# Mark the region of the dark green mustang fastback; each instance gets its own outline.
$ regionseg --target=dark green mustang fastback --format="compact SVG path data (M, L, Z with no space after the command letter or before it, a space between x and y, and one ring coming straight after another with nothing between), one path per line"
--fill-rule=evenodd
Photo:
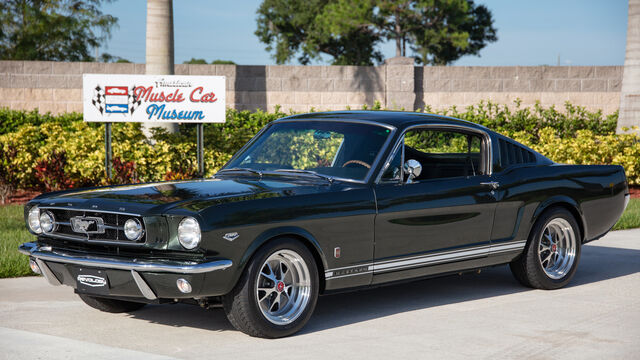
M230 160L213 178L188 181L152 183L76 190L44 194L25 205L25 221L37 240L21 245L19 250L30 257L30 267L54 285L70 285L86 304L108 312L134 311L149 303L191 302L207 308L222 305L232 325L253 337L283 337L300 330L312 315L319 294L464 271L508 263L515 277L526 286L550 290L567 285L577 269L582 244L606 235L624 211L630 195L622 166L558 165L525 146L478 125L453 118L418 113L349 111L296 115L271 122Z

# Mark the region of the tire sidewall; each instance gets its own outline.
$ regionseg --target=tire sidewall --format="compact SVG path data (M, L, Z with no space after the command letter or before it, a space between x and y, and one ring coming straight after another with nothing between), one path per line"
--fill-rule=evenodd
M317 267L313 256L306 246L295 240L286 238L281 238L267 244L259 249L252 259L246 272L246 281L247 291L244 295L249 296L248 309L250 317L256 320L256 326L268 337L278 337L287 336L300 330L307 322L312 315L314 309L316 304L319 290L319 279ZM296 320L286 325L276 325L266 319L259 307L256 291L256 284L258 280L258 275L266 259L274 253L281 250L288 250L293 251L300 255L304 260L309 271L311 282L311 291L309 301L306 307Z
M533 266L534 275L544 288L551 289L555 289L563 287L571 280L575 273L580 259L581 253L582 235L579 227L573 215L567 210L560 208L556 208L545 212L541 218L536 223L533 230L527 251L528 260ZM576 252L574 261L570 270L565 276L559 279L550 278L545 272L539 259L538 251L544 229L552 220L557 218L561 218L569 222L576 238Z

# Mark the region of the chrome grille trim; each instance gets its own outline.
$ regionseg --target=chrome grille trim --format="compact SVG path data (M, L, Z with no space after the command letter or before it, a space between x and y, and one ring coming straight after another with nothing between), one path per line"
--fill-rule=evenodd
M81 212L104 213L111 214L131 216L138 217L142 217L140 214L124 212L115 211L111 211L96 209L88 209L68 207L53 206L39 205L39 208L47 210L51 209L58 210L74 211Z
M133 213L110 211L103 211L96 209L81 209L69 207L51 206L43 206L39 208L46 211L51 211L54 215L55 231L44 233L40 236L95 244L108 245L117 245L140 246L146 243L147 233L145 223L142 216ZM100 228L103 232L78 232L73 229L72 218L80 217L89 219L94 218L99 218L101 223ZM140 221L143 227L143 234L140 239L134 241L127 238L124 233L124 223L131 218L135 218Z

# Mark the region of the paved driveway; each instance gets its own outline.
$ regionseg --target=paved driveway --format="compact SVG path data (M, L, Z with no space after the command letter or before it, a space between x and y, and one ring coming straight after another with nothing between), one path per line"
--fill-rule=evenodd
M481 273L427 280L352 293L321 297L313 317L301 334L286 339L272 340L254 339L234 330L226 320L222 310L204 310L194 306L182 305L149 306L133 314L105 314L84 305L73 293L70 287L50 287L43 278L0 279L0 359L71 359L161 359L172 358L195 359L345 359L504 358L533 359L640 358L640 230L615 231L601 240L584 247L579 270L569 288L553 291L531 290L518 285L504 265Z

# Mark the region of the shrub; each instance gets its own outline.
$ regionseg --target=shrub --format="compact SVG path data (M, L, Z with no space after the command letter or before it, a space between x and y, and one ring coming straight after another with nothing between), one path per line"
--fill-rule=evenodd
M108 180L112 184L121 184L136 183L137 181L136 165L134 161L123 161L118 157L112 159L112 177Z
M532 108L528 107L522 108L520 101L516 99L513 112L509 106L484 101L466 108L465 112L459 112L455 106L439 113L477 123L499 132L508 133L523 131L531 133L536 133L546 128L553 129L556 135L562 138L575 136L578 130L589 130L599 135L615 134L618 116L618 112L604 116L600 110L591 112L582 107L573 105L567 102L564 107L564 112L558 110L553 106L544 109L538 102ZM428 107L425 112L431 112Z
M59 116L41 115L36 112L17 111L0 109L0 180L17 188L64 188L70 186L82 186L184 179L197 177L196 154L196 125L183 123L178 134L168 134L160 130L153 130L154 136L151 143L143 134L139 123L116 123L112 125L113 178L105 180L104 124L81 122L81 114L67 114ZM543 108L539 104L523 109L517 101L514 108L489 102L481 102L460 112L454 107L441 113L481 124L527 145L558 162L576 164L619 164L624 165L630 184L640 184L640 138L636 135L615 135L617 112L606 116L599 111L593 112L567 103L562 113L553 107ZM267 123L287 115L278 108L274 113L228 110L226 124L204 124L204 158L206 166L206 176L212 176L238 150ZM372 109L381 109L380 103L375 103Z
M46 158L38 161L35 166L35 176L42 185L42 189L46 191L54 191L72 188L76 185L76 181L70 179L65 172L65 168L67 164L66 153L65 151L54 151Z
M40 114L37 109L30 111L10 110L12 109L6 108L0 108L0 135L3 134L17 131L22 125L29 125L38 126L44 123L57 123L64 127L69 126L74 123L82 120L82 114L78 113L69 113L58 115L51 115L50 113Z
M9 145L7 146L0 146L0 200L3 205L7 199L15 189L14 188L16 170L12 160L17 156L17 151L14 146Z
M505 134L541 153L555 162L569 164L611 164L622 165L625 169L626 174L629 184L640 185L640 134L617 134L599 135L590 130L578 130L574 137L559 138L556 133L556 128L545 128L537 132L531 133L522 131L510 134Z

